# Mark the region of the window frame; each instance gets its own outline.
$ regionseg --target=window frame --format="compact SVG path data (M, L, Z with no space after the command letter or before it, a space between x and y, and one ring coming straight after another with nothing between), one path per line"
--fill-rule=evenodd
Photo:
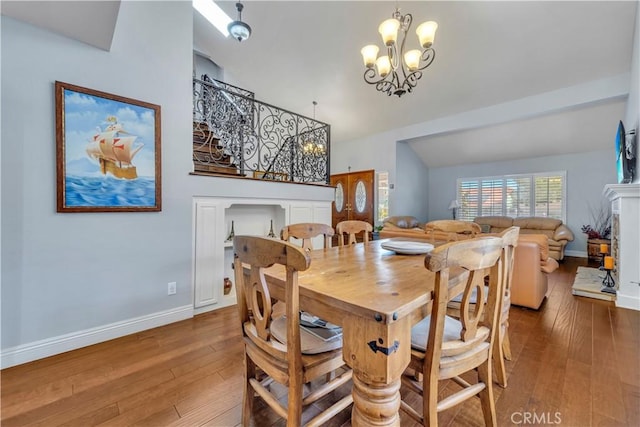
M390 188L389 181L389 171L381 171L376 173L375 199L374 197L375 206L374 225L381 224L383 220L387 218L389 214L389 192ZM386 215L381 215L381 208L386 204ZM386 182L386 187L382 187L381 184L382 182Z
M536 197L535 184L536 178L548 178L561 177L561 201L562 199L561 214L559 219L566 223L567 209L567 171L554 171L552 172L543 172L519 174L491 175L493 176L473 177L457 178L456 183L456 199L461 203L460 187L463 182L477 182L478 188L478 196L475 217L482 216L482 182L502 180L502 204L501 209L504 215L507 211L507 197L505 197L505 192L508 180L516 180L529 179L529 214L517 217L531 217L535 216L535 207ZM471 217L470 221L474 220ZM549 203L547 198L547 204Z

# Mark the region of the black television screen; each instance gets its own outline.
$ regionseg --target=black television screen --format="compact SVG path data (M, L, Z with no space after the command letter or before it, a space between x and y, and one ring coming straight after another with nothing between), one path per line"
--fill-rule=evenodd
M616 135L616 166L618 183L622 184L632 182L635 172L636 161L635 148L635 130L630 131L627 135L622 121L620 121L618 127Z

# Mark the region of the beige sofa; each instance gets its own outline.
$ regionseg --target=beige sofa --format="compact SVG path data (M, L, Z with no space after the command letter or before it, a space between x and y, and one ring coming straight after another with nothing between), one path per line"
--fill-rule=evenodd
M499 233L509 227L514 226L520 227L520 235L527 234L541 234L546 236L548 240L548 246L549 256L556 260L561 261L564 257L564 249L568 242L573 241L574 236L570 229L563 224L561 220L551 218L539 217L531 217L513 218L505 216L483 216L485 217L475 217L474 222L480 225L483 232L495 233Z
M559 267L557 261L549 256L548 244L548 240L545 235L539 234L520 234L518 241L518 245L515 250L514 259L513 279L510 297L511 299L511 304L535 309L539 308L548 293L548 274L554 271Z
M383 222L383 227L379 233L381 238L403 237L416 238L426 238L424 227L424 224L419 222L414 216L392 216L387 218Z
M454 241L472 238L480 234L481 230L480 226L472 222L459 221L453 220L437 220L422 224L414 216L393 216L383 220L383 227L380 231L380 238L403 237L425 239L441 241Z

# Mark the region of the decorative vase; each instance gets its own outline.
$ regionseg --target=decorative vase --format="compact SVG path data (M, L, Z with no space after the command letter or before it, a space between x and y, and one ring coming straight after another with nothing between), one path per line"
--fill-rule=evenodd
M224 283L223 288L224 295L228 295L231 292L232 286L233 285L229 277L225 277L224 279Z

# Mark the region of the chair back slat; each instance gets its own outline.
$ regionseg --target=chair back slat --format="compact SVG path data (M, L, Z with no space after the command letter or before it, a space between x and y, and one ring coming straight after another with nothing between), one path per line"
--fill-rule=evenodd
M344 234L348 234L348 245L354 244L357 242L356 238L356 234L363 232L363 242L366 243L369 241L369 232L373 232L373 228L371 224L365 221L353 220L349 220L340 222L336 226L336 233L338 234L339 242L339 246L344 246Z
M258 336L262 339L266 341L271 338L269 328L272 315L272 305L269 290L264 281L264 277L262 273L262 267L251 268L249 283L250 283L250 289L248 289L250 302L249 307Z
M500 233L500 236L503 240L503 262L502 266L505 274L504 281L505 279L505 293L509 295L513 278L513 272L515 249L517 247L520 228L516 226L512 226Z
M464 342L475 339L482 320L485 300L484 278L488 273L490 277L490 288L488 298L495 297L491 289L491 282L495 288L500 288L501 281L499 263L502 247L502 239L497 237L487 237L450 243L437 247L425 257L425 267L433 272L440 273L436 275L437 281L448 280L450 267L461 267L469 272L463 293L460 314L460 321L462 325L460 340ZM436 293L435 298L441 301L434 301L434 306L444 304L445 308L449 296L447 290L448 283L436 283ZM443 319L434 319L432 313L432 327L443 328L444 322L445 310L438 310L437 315ZM494 307L493 306L485 308L489 312ZM427 347L433 344L427 343ZM497 293L501 289L496 289Z
M313 250L312 238L322 235L324 236L324 248L328 248L331 247L331 238L335 233L332 227L329 225L321 223L296 223L284 227L281 231L281 239L288 242L290 238L302 239L302 246L303 250L308 251Z
M467 285L463 294L460 311L460 319L462 326L460 339L466 341L475 338L477 330L478 324L482 318L485 300L484 283L484 270L470 272Z

